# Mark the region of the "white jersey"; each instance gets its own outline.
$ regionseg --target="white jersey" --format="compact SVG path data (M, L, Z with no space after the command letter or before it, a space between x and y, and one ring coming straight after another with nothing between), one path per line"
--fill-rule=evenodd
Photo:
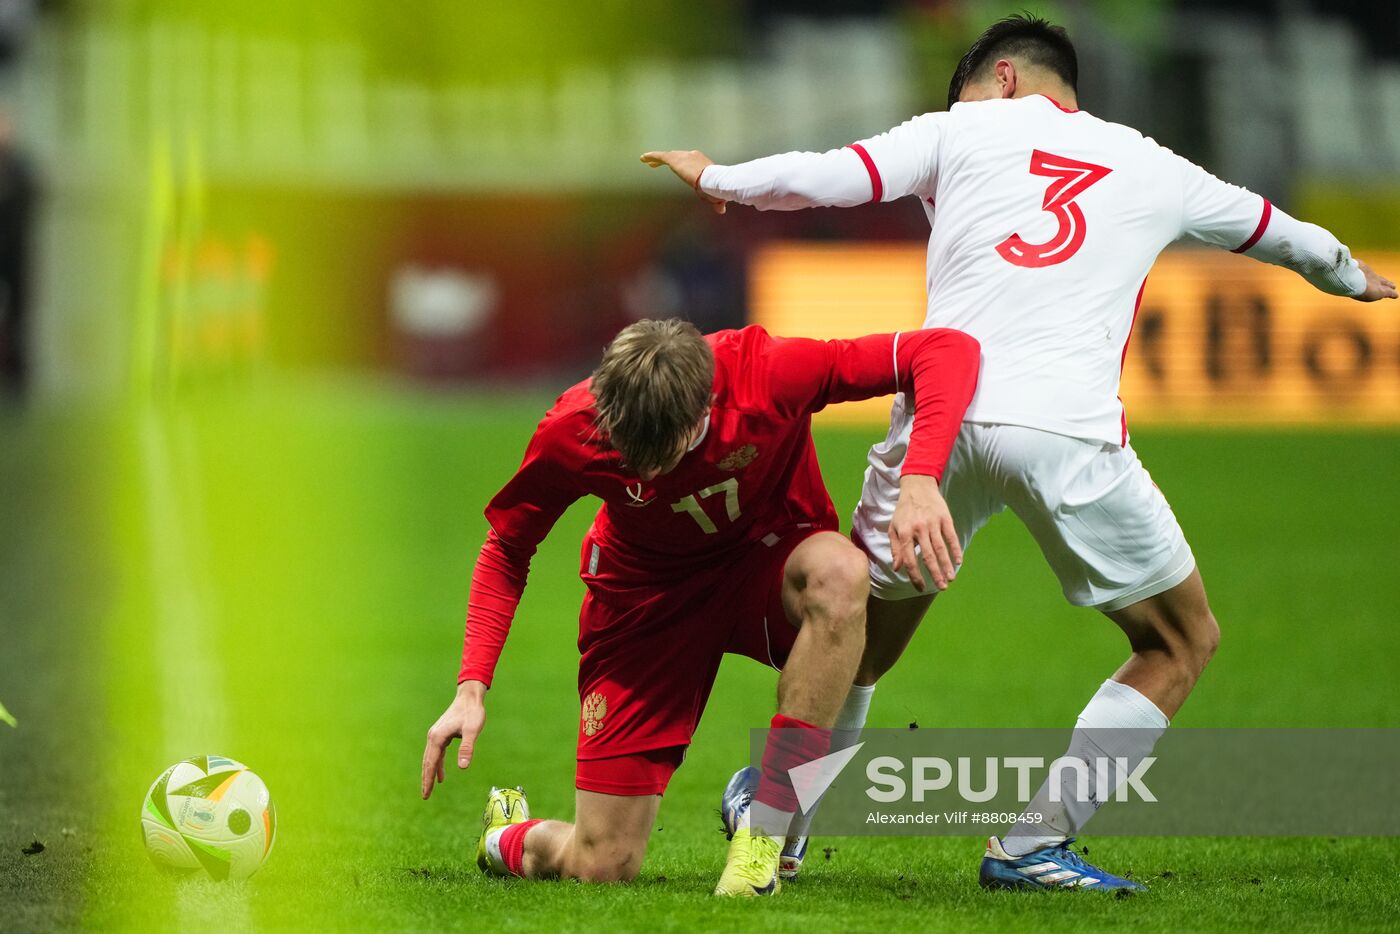
M1291 266L1333 294L1359 294L1366 282L1345 248L1323 230L1290 219L1258 195L1226 183L1132 129L1060 105L1043 95L957 104L948 112L923 114L881 135L829 153L788 153L739 165L706 167L699 186L710 195L770 209L850 205L917 195L930 219L925 327L960 328L982 343L983 359L978 391L965 416L969 422L1018 425L1121 445L1127 444L1127 422L1117 387L1144 282L1159 251L1182 236Z

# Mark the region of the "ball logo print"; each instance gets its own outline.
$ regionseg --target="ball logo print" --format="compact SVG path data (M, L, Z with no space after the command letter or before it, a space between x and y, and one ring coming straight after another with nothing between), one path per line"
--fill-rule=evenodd
M268 789L262 779L238 761L209 754L186 759L166 769L151 787L143 803L141 818L142 833L148 855L159 868L176 873L204 873L216 881L248 878L261 867L271 850L275 838L276 816Z
M1039 244L1029 243L1015 233L996 246L997 252L1011 264L1027 268L1040 268L1062 263L1075 254L1083 244L1086 233L1086 221L1081 208L1074 200L1087 189L1107 176L1112 170L1105 167L1035 150L1031 154L1029 173L1054 179L1046 190L1042 209L1056 218L1058 227L1051 239Z
M598 692L592 692L584 699L582 707L582 730L588 736L592 736L598 733L603 727L603 721L608 710L606 697Z

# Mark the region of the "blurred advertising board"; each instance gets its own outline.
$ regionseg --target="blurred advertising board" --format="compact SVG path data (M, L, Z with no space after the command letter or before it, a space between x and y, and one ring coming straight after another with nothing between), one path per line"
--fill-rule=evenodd
M1121 391L1131 425L1167 424L1180 425L1229 424L1400 425L1400 302L1366 304L1323 294L1289 271L1218 251L1182 248L1164 252L1149 277L1127 353ZM850 244L777 244L756 252L750 270L750 318L773 333L833 338L913 328L921 323L926 302L924 245ZM887 401L835 406L823 419L882 423L888 415ZM1400 270L1400 253L1366 254L1368 262L1393 276Z

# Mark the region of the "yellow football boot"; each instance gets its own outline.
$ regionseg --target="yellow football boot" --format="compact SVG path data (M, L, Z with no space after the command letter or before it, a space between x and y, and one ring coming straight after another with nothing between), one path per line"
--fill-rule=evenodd
M485 873L502 876L509 875L499 854L499 835L506 827L529 820L528 804L522 788L518 786L513 789L492 787L482 819L482 832L478 843L477 863L480 870Z
M750 828L741 826L735 830L731 840L727 863L715 890L714 895L738 897L774 896L780 891L779 870L781 843L766 835L751 835Z

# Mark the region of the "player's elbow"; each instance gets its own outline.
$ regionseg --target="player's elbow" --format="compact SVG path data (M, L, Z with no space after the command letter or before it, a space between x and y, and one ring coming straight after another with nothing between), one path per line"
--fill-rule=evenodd
M948 348L950 352L975 363L980 359L980 342L970 334L960 330L948 328L933 329L939 343Z

